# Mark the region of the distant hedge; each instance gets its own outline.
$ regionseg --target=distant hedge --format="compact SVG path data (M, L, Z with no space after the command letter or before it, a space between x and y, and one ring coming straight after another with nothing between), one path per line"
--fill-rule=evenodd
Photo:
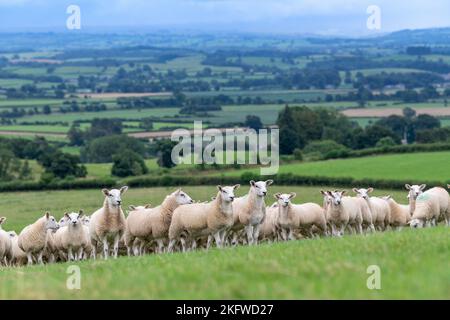
M373 155L390 154L412 153L417 152L425 152L450 151L450 143L435 143L431 144L421 144L399 145L380 148L370 148L359 150L346 150L332 151L325 155L324 154L323 160L331 159L344 158L353 158L369 156Z
M426 181L404 180L370 179L356 179L348 177L331 177L303 176L291 174L281 174L274 176L261 176L246 172L239 177L227 176L166 176L151 178L135 178L127 180L126 184L131 187L148 187L171 186L191 186L224 184L228 185L238 183L245 185L251 180L260 180L275 179L275 185L292 185L315 186L329 186L344 187L369 186L380 189L388 189L403 190L405 184L425 183L429 186L444 186L444 181Z
M112 187L116 185L117 181L110 179L97 179L93 180L63 180L49 183L37 182L30 182L16 181L5 183L0 183L0 192L27 191L55 190L80 189L92 189L97 188Z

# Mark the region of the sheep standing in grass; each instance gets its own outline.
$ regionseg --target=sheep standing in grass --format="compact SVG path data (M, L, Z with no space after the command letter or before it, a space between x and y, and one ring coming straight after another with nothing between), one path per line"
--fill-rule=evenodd
M320 206L314 203L294 204L290 201L296 197L296 193L293 192L289 194L284 194L278 193L273 196L278 200L279 218L278 222L282 230L283 237L286 241L288 239L290 240L295 239L295 235L297 231L303 236L308 236L313 237L313 227L317 228L322 235L327 235L327 223L324 209Z
M47 231L50 229L58 229L58 224L54 217L50 215L47 211L46 214L34 223L26 227L20 232L18 242L20 249L24 251L27 255L27 259L29 265L33 263L33 257L37 257L37 262L43 264L43 256L45 249L47 237Z
M358 189L354 188L353 190L357 195L357 197L364 199L367 203L369 207L372 214L373 224L381 231L385 230L390 224L390 207L388 203L384 200L380 198L371 196L369 194L373 192L373 188L363 189L365 188Z
M167 196L160 206L148 209L131 211L127 218L127 228L124 238L128 253L130 256L136 238L141 241L140 245L148 243L152 241L156 241L158 246L158 252L163 252L166 241L168 237L168 233L174 210L180 206L193 203L191 197L180 189Z
M417 197L421 195L426 187L426 184L418 185L413 185L405 184L405 187L408 191L408 196L407 196L409 203L409 208L410 216L412 216L415 210Z
M112 242L113 246L113 254L114 258L117 258L119 249L119 242L126 228L126 220L121 207L122 200L121 196L127 191L128 187L126 186L119 189L121 190L115 189L110 190L106 189L101 190L105 196L103 207L99 209L91 215L91 218L89 226L89 232L92 244L92 255L95 260L96 256L97 244L102 244L103 248L104 260L108 259L110 242Z
M2 229L2 224L6 221L6 217L1 217L0 220L0 266L3 262L6 266L11 257L11 239L10 234Z
M25 252L19 247L18 242L18 236L16 232L14 231L10 231L9 233L8 231L11 240L10 265L15 266L21 266L26 264L27 260L27 256Z
M83 216L83 212L81 209L79 213L64 213L67 220L67 225L63 227L59 228L54 237L57 249L67 255L67 261L77 261L83 259L84 250L89 246L90 239L82 220Z
M194 203L181 206L174 210L169 230L169 252L171 252L177 240L181 240L180 237L184 235L195 243L199 239L206 239L211 235L214 239L218 248L222 247L227 229L233 225L233 208L232 204L235 197L234 191L241 186L239 185L221 187L223 186L217 186L218 192L215 200L208 203ZM183 240L182 242L184 252L186 248Z
M440 187L435 187L424 192L417 197L415 209L410 221L409 224L412 228L421 228L425 226L431 226L436 225L439 220L442 219L446 221L447 226L449 226L450 216L450 197L447 191Z
M326 219L330 226L332 235L336 236L340 236L344 235L346 227L350 227L352 231L355 231L361 234L363 232L362 227L362 218L361 207L356 198L343 196L347 191L327 191L330 200L327 206L325 215Z
M260 227L260 240L262 241L266 240L270 242L274 241L278 241L282 240L281 229L279 222L279 206L276 201L274 204L266 209L266 216L263 222Z
M410 210L410 205L405 205L399 204L389 195L381 198L386 201L390 207L390 226L400 231L401 230L403 226L407 225L408 221L411 219Z
M258 241L260 225L264 221L266 212L265 202L264 199L267 194L267 187L273 183L273 180L261 181L256 182L252 180L250 183L250 190L244 197L236 198L233 204L233 208L234 222L231 230L233 234L233 243L236 244L240 233L244 230L247 240L248 245L257 244Z

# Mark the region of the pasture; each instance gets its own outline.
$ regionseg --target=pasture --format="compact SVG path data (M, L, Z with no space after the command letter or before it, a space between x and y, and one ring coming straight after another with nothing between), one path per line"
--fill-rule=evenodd
M359 158L341 159L322 161L286 164L280 166L279 173L290 173L298 175L307 176L346 177L350 177L360 179L368 178L369 179L401 180L422 181L438 181L445 182L450 181L450 152L441 152L417 153L384 155ZM228 175L239 175L246 171L251 172L258 173L260 169L241 169L243 170L230 171L223 174Z
M68 266L75 263L67 263L15 268L2 268L0 275L1 286L0 299L216 299L378 299L387 298L450 299L448 264L448 229L444 227L379 233L371 235L292 241L287 243L263 244L252 247L241 247L183 253L150 255L139 257L77 262L81 272L81 290L68 290L66 286ZM65 210L77 210L82 207L88 214L102 205L103 196L100 190L3 193L0 199L0 210L8 219L3 229L17 231L32 222L46 210L50 210L58 219ZM173 188L132 189L123 196L125 209L131 204L151 203L156 206ZM272 193L294 191L299 195L295 202L314 201L321 204L322 198L317 187L279 187L274 184L266 202L271 203ZM381 290L368 290L365 284L369 275L366 271L369 265L378 265L381 270ZM215 187L211 186L182 188L197 200L208 200L215 192ZM383 190L375 194L391 194L404 203L406 192ZM243 185L237 194L242 195L249 189Z

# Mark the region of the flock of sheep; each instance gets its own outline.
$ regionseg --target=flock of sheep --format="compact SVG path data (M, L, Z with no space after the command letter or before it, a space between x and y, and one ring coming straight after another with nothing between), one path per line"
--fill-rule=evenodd
M450 227L450 195L444 188L436 187L425 191L426 185L407 185L409 203L405 205L399 204L389 196L380 198L370 195L373 189L354 189L355 197L345 196L346 191L321 191L324 198L322 207L314 203L293 204L292 200L297 194L275 194L276 202L268 208L265 204L265 198L272 181L250 181L249 193L242 197L235 197L235 190L241 186L217 186L217 195L207 202L195 203L188 194L179 189L167 196L159 206L130 206L130 212L126 218L121 207L123 195L129 187L102 191L105 197L103 206L90 216L84 215L82 211L75 213L67 213L58 221L48 212L34 223L24 228L18 236L14 231L6 232L1 227L7 218L0 218L0 261L7 266L60 261L69 261L96 258L100 249L105 259L111 254L116 258L122 248L127 250L128 255L142 255L148 252L156 253L192 250L197 247L210 248L213 243L220 247L242 244L254 245L261 241L283 241L316 236L343 236L345 232L356 233L383 231L389 228L399 229L407 225L418 228L435 225L443 220Z

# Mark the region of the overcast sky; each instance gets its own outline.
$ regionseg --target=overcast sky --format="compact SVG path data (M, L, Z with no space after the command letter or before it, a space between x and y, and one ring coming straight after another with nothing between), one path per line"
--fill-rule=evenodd
M178 30L263 32L304 34L308 33L342 35L366 35L375 32L367 29L366 24L368 16L366 10L369 5L378 5L381 10L381 33L404 29L413 29L450 26L448 16L450 12L450 0L282 0L71 0L0 0L0 31L39 31L51 29L64 30L67 17L66 8L71 4L79 5L81 9L81 25L83 31L93 31L100 27L104 30L118 31L143 30L142 27L153 28L170 28Z

